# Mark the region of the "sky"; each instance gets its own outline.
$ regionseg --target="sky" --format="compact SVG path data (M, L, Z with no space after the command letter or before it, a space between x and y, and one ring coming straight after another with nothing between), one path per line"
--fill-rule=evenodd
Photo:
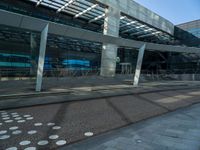
M200 0L134 0L149 9L163 17L170 21L175 25L191 21L195 20L200 19Z

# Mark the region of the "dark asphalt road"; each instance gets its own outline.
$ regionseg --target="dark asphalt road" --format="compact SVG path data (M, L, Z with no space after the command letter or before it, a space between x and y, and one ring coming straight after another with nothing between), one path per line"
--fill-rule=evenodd
M181 107L186 106L185 103L190 104L188 98L193 98L193 102L195 97L199 97L199 92L195 91L173 92L171 96L169 92L156 93L149 95L140 95L132 96L134 95L127 96L115 97L103 99L97 99L85 101L56 104L39 106L8 110L4 110L0 112L0 150L11 148L7 150L26 149L26 150L43 149L47 150L54 149L58 149L71 143L87 138L84 134L87 132L91 132L95 135L133 123L137 121L141 120L167 112L169 109L173 109L173 107L169 107L174 104ZM195 95L182 99L180 97L180 95L188 95L189 92L193 92ZM167 96L167 101L161 101L166 98ZM170 97L172 98L170 102Z

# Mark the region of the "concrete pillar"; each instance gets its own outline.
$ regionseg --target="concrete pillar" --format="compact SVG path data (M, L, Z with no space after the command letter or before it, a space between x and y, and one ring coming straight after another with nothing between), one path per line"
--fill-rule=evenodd
M30 35L30 57L31 55L30 59L31 57L30 61L31 65L30 70L30 75L33 76L36 74L37 64L36 63L36 59L37 45L36 38L36 34L32 33Z
M142 64L144 53L146 46L146 44L144 44L139 50L137 62L136 67L134 78L134 83L133 84L134 86L138 86L139 81L140 77L141 70Z
M100 75L102 76L111 77L115 76L116 66L117 52L118 46L116 45L111 44L103 43L102 53L101 60L101 70ZM120 11L111 7L110 7L106 9L105 13L104 28L104 32L103 30L104 35L115 36L113 37L118 37L119 33L120 15Z
M38 67L37 72L36 87L36 91L39 92L41 91L42 84L43 72L44 67L45 55L46 47L48 32L48 23L41 33L40 45L39 54Z

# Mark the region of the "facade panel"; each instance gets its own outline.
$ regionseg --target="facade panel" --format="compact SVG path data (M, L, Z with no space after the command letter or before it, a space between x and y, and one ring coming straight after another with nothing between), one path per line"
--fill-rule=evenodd
M191 33L195 36L199 38L200 38L200 19L198 20L197 20L185 23L178 25L177 26L182 29Z

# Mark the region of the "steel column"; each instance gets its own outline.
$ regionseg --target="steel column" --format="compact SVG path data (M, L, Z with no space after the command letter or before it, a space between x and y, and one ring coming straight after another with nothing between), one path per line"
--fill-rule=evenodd
M139 50L137 62L136 68L135 72L133 85L137 87L139 82L141 70L143 58L146 46L146 44L144 44Z
M39 54L38 67L37 73L36 86L36 91L39 92L40 92L42 87L43 71L44 68L45 54L47 41L48 31L49 24L47 24L41 33L40 46Z

